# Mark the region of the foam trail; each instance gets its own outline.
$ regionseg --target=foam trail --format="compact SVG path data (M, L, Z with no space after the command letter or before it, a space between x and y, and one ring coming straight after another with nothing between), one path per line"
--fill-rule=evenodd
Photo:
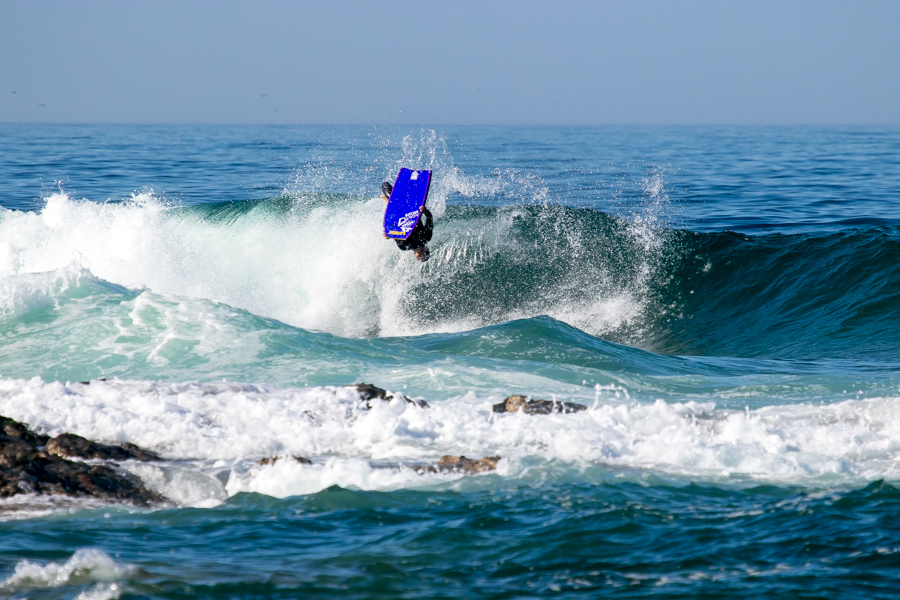
M133 567L120 565L99 549L79 549L69 560L62 564L54 562L42 565L26 560L20 561L16 566L13 574L0 584L0 589L13 593L26 590L36 590L98 582L100 583L80 594L78 598L117 598L121 592L121 585L116 582L126 579L136 571Z

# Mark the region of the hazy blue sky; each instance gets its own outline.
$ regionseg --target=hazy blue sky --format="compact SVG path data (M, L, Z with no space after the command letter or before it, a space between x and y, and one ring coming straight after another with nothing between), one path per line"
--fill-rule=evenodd
M900 1L556 1L273 1L235 2L209 1L97 2L0 0L0 121L215 123L571 124L900 123Z

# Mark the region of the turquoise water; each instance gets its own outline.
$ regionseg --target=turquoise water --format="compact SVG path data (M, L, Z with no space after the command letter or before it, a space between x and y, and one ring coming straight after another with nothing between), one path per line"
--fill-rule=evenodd
M68 431L108 442L133 442L164 455L163 464L125 467L173 500L173 507L150 510L23 496L0 502L0 591L15 598L362 597L531 597L538 596L864 598L895 596L900 538L895 514L900 494L900 330L900 130L888 128L625 128L179 127L0 125L0 413L52 434ZM431 259L424 266L380 236L380 185L402 166L435 170L429 206L436 217ZM544 417L495 414L490 406L513 392L586 404L589 411ZM502 456L497 472L473 476L418 473L414 468L445 455ZM366 382L427 400L429 409L397 402L366 409L345 385ZM255 460L288 453L309 457L313 465L283 461L260 467Z

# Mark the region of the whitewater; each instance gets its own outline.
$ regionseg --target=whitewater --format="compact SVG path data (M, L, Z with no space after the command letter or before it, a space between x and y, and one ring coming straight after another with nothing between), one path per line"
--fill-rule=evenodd
M133 443L163 456L159 463L124 463L121 468L172 502L151 510L24 494L0 501L0 590L14 597L251 597L289 595L391 596L433 589L424 568L453 583L454 595L497 597L485 579L502 580L507 594L585 593L796 597L805 588L815 597L841 590L853 597L889 597L900 531L890 518L900 499L900 208L900 130L854 128L336 128L170 127L1 125L8 159L0 174L0 413L51 437L66 432L108 443ZM380 185L402 166L434 169L432 259L423 265L382 237ZM491 408L511 394L582 404L584 412L543 416L497 413ZM501 457L496 470L476 475L423 470L444 456ZM396 394L390 402L365 403L352 385L372 383Z

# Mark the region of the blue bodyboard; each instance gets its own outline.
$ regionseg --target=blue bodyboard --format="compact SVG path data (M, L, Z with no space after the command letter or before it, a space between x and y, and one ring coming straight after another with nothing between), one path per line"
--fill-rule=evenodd
M394 184L392 192L387 204L383 223L385 236L389 238L405 240L410 236L423 211L429 190L431 178L431 170L414 170L402 168L399 173Z

